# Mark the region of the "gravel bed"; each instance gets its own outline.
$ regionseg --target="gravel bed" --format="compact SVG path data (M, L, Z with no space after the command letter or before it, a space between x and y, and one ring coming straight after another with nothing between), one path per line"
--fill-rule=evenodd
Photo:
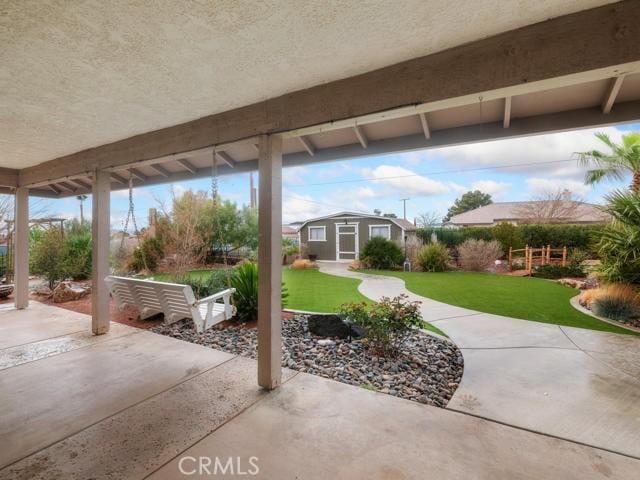
M371 355L360 340L354 340L350 343L346 340L317 338L308 332L306 316L301 315L283 322L283 352L282 365L291 369L316 375L430 405L445 407L461 381L463 369L463 358L461 352L453 343L436 338L419 330L413 332L406 344L403 353L393 360ZM160 325L151 329L153 332L243 356L256 359L257 354L257 329L233 324L222 328L214 327L201 334L196 333L190 320L185 320L169 325Z

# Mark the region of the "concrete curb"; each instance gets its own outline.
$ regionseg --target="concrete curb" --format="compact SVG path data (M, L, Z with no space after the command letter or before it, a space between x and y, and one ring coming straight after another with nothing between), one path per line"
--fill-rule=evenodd
M581 312L611 325L617 326L624 329L638 333L640 333L640 328L629 326L622 323L611 320L604 317L599 316L595 314L590 310L582 306L579 302L580 293L570 299L570 304L577 310Z

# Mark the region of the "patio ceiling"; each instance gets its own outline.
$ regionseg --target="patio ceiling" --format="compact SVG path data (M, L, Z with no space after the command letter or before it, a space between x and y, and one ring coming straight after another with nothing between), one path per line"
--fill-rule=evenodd
M124 1L101 4L48 5L13 2L6 4L0 30L2 75L0 132L0 186L29 186L32 195L60 197L90 192L95 170L110 171L113 190L127 188L130 175L137 187L210 175L214 144L220 175L257 169L257 134L282 133L285 166L541 133L637 120L640 116L640 35L637 2L629 0L595 9L580 10L609 2L585 1L500 2L500 16L492 15L498 2L481 0L450 8L449 2L404 0L403 9L389 3L345 4L319 9L315 2L278 2L263 10L233 2L217 2L214 7L167 3L148 8Z
M405 108L379 115L311 127L285 133L283 144L283 165L288 166L404 151L535 134L640 120L640 72L621 75L617 71L601 72L601 79L540 91L518 94L517 89L508 97L480 99L475 98L449 108L437 109L427 105ZM212 171L213 147L139 162L135 168L112 167L112 190L128 188L129 177L133 176L133 186L151 185L211 176ZM257 170L258 153L255 137L216 147L216 164L220 175ZM91 192L92 179L87 174L42 184L31 194L55 197L62 197ZM632 65L625 71L640 71L640 66ZM525 92L530 86L519 88Z

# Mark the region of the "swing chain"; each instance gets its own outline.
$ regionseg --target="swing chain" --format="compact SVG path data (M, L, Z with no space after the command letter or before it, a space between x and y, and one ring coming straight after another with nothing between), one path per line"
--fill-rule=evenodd
M120 256L124 256L125 246L125 236L127 235L130 218L134 228L134 233L138 240L138 248L140 245L139 233L140 234L135 216L135 208L133 196L133 171L129 169L128 195L129 206L122 233L120 248ZM146 256L143 251L142 256L143 265L146 271L147 268Z

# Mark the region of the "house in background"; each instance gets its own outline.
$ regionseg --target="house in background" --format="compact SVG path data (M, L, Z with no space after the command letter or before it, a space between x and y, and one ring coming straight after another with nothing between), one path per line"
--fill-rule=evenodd
M416 234L416 226L407 220L376 215L353 212L340 212L331 215L315 218L303 222L298 231L300 244L305 246L306 252L310 257L318 260L351 261L359 259L360 252L369 239L378 236L397 242L400 246L404 247L405 243L415 238Z
M564 198L560 201L548 200L517 202L496 202L452 217L445 225L451 227L491 227L501 223L510 223L514 225L523 224L599 224L608 223L611 219L609 215L603 211L601 206L572 200Z

